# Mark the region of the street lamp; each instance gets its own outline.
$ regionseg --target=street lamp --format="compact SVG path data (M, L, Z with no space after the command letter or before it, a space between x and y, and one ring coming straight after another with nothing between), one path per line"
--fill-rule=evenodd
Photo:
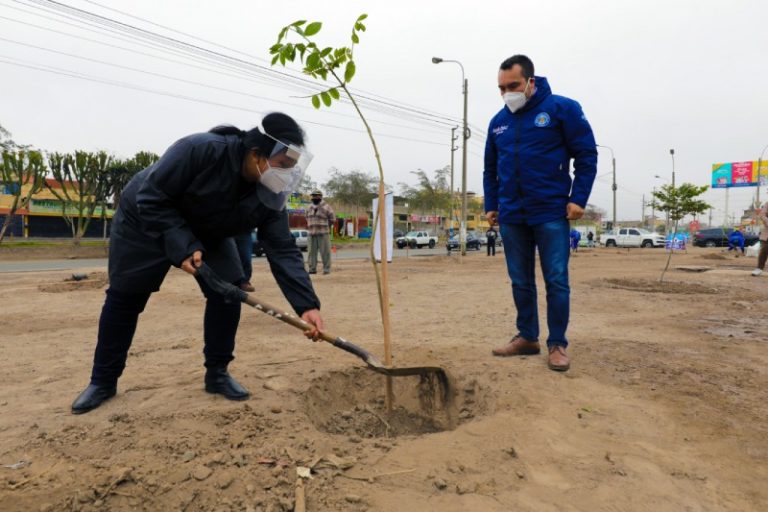
M432 57L432 64L439 64L445 62L455 63L459 65L462 73L463 93L463 145L462 149L463 153L462 158L462 197L460 227L460 247L462 256L466 256L466 228L467 206L467 142L470 137L470 133L468 128L467 115L468 82L465 76L463 65L459 61L453 60L447 60L437 57Z
M616 192L617 188L616 179L616 161L613 149L607 146L597 144L597 146L602 148L607 149L611 152L612 160L612 182L613 204L613 213L612 217L613 221L613 228L615 229L617 225L616 200Z

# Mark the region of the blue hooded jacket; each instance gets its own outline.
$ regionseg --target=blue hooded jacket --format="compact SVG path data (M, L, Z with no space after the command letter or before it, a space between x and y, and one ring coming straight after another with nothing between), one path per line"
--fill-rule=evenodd
M552 94L546 78L536 76L535 82L536 91L523 107L513 114L506 106L494 116L489 125L485 154L484 184L485 211L499 211L499 223L535 225L565 218L567 203L572 202L584 208L587 203L596 174L597 150L592 130L578 103L568 98ZM569 175L570 159L574 159L574 181Z

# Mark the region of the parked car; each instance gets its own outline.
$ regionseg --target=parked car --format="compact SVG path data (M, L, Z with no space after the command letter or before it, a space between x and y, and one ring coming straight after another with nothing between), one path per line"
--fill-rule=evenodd
M251 234L253 244L252 249L252 254L257 257L260 257L264 255L264 249L262 243L258 238L258 234L256 229L254 229Z
M640 247L644 248L657 247L665 247L666 239L664 235L656 233L640 228L621 228L609 233L602 234L599 239L600 244L609 247Z
M698 231L693 238L693 244L700 247L723 247L728 246L728 236L734 230L723 228L708 228ZM745 247L754 245L759 239L757 235L748 233L744 233L745 243Z
M307 251L308 245L308 231L303 229L291 229L291 235L294 237L296 245L303 251Z
M427 231L411 231L402 237L398 238L395 242L398 249L402 249L407 246L413 249L425 247L434 248L438 241L438 237L430 235Z
M479 238L473 234L468 233L467 235L466 246L467 250L474 249L479 251L481 246ZM458 250L460 247L459 235L455 235L446 242L447 249L450 253L451 250Z

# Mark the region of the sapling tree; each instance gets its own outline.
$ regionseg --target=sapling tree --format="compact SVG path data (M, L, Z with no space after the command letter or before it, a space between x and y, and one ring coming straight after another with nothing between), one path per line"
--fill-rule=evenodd
M688 183L684 183L676 187L669 184L664 185L653 192L653 199L651 203L655 209L668 213L670 220L674 221L673 236L673 240L677 230L679 222L685 215L701 214L709 209L710 205L697 198L709 188L708 186L699 186ZM671 246L666 264L661 274L659 282L663 282L664 276L669 267L673 251Z
M333 102L341 100L343 95L352 105L362 122L368 135L377 164L379 173L378 194L378 211L374 213L374 226L378 225L380 229L379 243L381 248L381 257L380 269L374 254L374 244L377 243L374 229L370 247L371 258L376 278L384 334L385 364L391 363L388 279L386 254L392 249L387 247L385 208L385 185L384 172L378 147L371 128L348 85L355 75L357 67L354 58L354 49L360 40L360 33L366 30L364 22L368 15L362 13L354 22L350 36L351 45L334 48L330 46L321 47L314 39L322 27L322 23L317 21L309 23L305 20L299 20L287 25L280 30L277 41L269 50L272 57L272 65L279 64L283 66L297 60L303 66L302 72L314 78L331 84L310 98L314 108L330 107ZM391 380L387 381L387 402L390 407L392 397Z

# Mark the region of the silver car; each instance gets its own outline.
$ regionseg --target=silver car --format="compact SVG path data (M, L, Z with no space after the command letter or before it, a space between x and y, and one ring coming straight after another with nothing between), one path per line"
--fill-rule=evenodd
M303 229L291 229L291 233L295 240L296 245L303 251L307 251L308 245L308 231Z

